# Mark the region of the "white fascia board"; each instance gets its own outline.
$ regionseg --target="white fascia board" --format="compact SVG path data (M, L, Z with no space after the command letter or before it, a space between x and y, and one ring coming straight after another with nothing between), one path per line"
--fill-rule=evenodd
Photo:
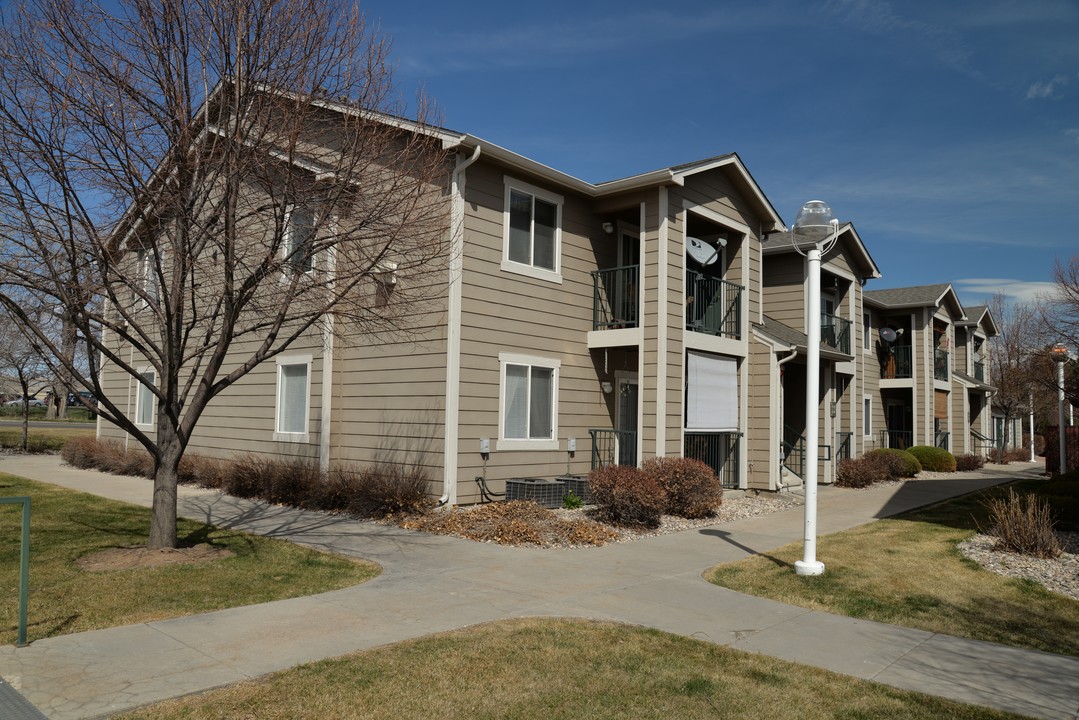
M782 219L737 154L732 155L681 170L674 174L679 185L683 184L686 176L708 171L717 168L731 166L735 168L743 181L752 194L766 211L773 224L773 231L777 230L786 231L787 229Z

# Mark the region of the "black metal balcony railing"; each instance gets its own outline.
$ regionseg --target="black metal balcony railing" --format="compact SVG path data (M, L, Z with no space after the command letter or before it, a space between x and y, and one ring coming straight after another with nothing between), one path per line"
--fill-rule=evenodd
M688 330L734 339L741 339L741 304L743 287L717 278L712 278L690 270L687 274L687 291L686 326Z
M980 382L985 382L985 369L984 362L976 360L973 363L973 372L974 378Z
M685 431L685 457L702 461L712 469L720 479L724 488L738 488L739 442L739 432L713 432Z
M633 431L624 431L609 429L589 429L592 442L591 469L615 465L637 466L637 433Z
M903 449L907 449L913 446L913 431L897 431L883 430L881 434L880 446L883 447Z
M945 431L936 431L935 436L935 446L949 451L949 441L950 433Z
M884 350L881 367L881 379L893 379L912 378L912 348L908 346L893 346Z
M800 433L789 426L785 426L781 446L783 464L786 468L799 477L804 477L805 471L805 438Z
M847 320L834 315L821 312L821 340L831 346L846 354L850 354L851 322Z
M948 351L938 348L934 351L934 378L938 380L948 380L949 375L948 366Z
M836 442L837 450L835 456L836 462L851 458L851 447L853 432L836 432Z
M593 330L638 327L639 318L638 290L639 286L639 265L632 265L608 269L592 271L594 291L593 306Z

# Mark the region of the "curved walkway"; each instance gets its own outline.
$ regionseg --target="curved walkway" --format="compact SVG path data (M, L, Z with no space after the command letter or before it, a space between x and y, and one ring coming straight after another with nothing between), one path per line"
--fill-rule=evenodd
M385 569L378 578L358 586L313 596L36 641L26 648L0 647L0 674L52 720L99 717L165 699L225 685L306 662L499 619L527 616L571 616L628 622L803 663L895 686L1040 717L1073 720L1079 707L1079 658L1023 650L827 614L729 591L704 582L700 574L710 566L772 549L802 538L802 508L633 542L589 549L549 550L505 547L412 532L339 517L237 499L218 493L182 488L180 504L184 516L376 561ZM1040 471L1040 466L1021 465L856 492L820 488L818 528L823 535ZM64 467L56 456L0 456L0 470L146 506L150 505L150 482Z

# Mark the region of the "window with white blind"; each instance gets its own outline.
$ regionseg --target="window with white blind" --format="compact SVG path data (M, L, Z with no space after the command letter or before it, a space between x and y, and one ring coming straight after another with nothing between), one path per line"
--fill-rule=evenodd
M150 388L156 383L156 374L153 369L139 371L139 382L136 388L136 403L135 422L136 426L152 427L154 423L155 397Z
M500 369L500 433L498 445L499 450L527 449L536 450L557 449L557 409L559 360L503 353L499 355Z
M308 435L311 356L306 356L280 357L277 361L277 392L274 439L282 441L308 442Z
M738 365L736 359L697 351L688 351L687 356L686 381L686 403L685 426L687 430L725 431L738 432L739 425Z

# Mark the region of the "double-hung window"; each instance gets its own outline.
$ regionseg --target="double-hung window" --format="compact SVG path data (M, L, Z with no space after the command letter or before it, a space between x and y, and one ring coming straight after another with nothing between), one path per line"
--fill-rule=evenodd
M158 259L157 252L152 249L140 249L137 253L137 265L138 287L141 294L137 300L137 305L140 309L151 303L156 304L160 296L160 291L158 279Z
M863 436L868 437L872 436L872 398L868 396L863 396Z
M561 282L560 252L561 234L562 197L522 182L505 178L504 236L502 269L508 271L554 282Z
M139 381L136 388L135 415L135 422L136 426L152 427L154 423L155 396L150 388L156 383L156 374L153 369L139 371Z
M283 245L283 251L286 264L293 271L299 273L311 272L314 268L313 255L313 247L315 232L315 214L313 210L301 205L292 205L288 210L285 227L285 235Z
M871 351L872 347L872 342L871 333L872 329L871 322L871 317L869 312L863 312L863 349L867 352Z
M500 434L498 449L504 450L523 449L545 450L558 448L557 431L557 411L559 361L543 358L504 353L499 355L500 367Z
M308 435L311 355L281 357L277 358L277 390L275 420L274 440L296 442L309 442Z

